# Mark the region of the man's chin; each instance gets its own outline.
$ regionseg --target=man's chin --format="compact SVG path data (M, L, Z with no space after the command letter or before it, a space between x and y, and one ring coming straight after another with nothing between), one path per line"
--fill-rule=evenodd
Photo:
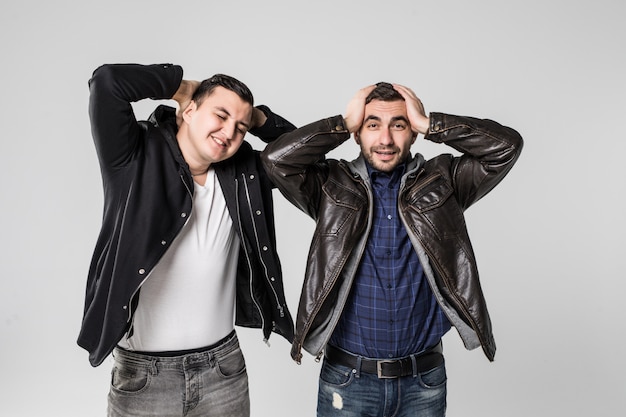
M392 172L398 165L397 161L393 160L391 161L376 161L376 163L371 165L379 171L386 172Z
M383 160L372 154L367 154L369 155L364 155L369 164L375 169L379 171L386 172L391 172L400 164L399 160L396 155L392 158Z

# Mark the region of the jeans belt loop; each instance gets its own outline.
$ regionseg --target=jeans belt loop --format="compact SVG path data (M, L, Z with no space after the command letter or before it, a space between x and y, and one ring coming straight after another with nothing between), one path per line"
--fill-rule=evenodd
M155 376L158 375L158 371L157 362L158 362L157 358L152 358L151 361L150 365L150 369L151 375Z
M356 378L360 378L362 361L362 357L361 356L357 356L357 362L355 372L356 370L355 375Z
M416 357L415 353L410 355L412 366L413 377L416 378L418 374L417 363Z

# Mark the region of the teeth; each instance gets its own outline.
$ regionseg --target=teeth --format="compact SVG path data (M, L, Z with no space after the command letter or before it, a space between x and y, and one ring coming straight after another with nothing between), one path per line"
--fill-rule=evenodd
M225 146L226 145L225 142L221 141L221 140L214 137L213 140L221 146Z

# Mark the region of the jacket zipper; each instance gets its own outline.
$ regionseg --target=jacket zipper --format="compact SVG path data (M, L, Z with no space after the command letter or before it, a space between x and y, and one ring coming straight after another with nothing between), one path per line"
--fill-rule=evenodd
M295 358L297 363L300 364L302 356L301 351L303 344L304 340L310 329L313 322L313 318L316 317L325 301L330 291L334 286L339 275L339 273L335 273L335 274L332 278L332 284L328 286L326 290L322 295L321 300L316 306L307 325L303 330L301 340L298 344L298 353ZM315 355L315 359L318 363L323 353L322 350ZM329 334L322 346L325 346L332 335ZM365 185L364 187L369 199L370 195L368 189ZM355 176L349 171L342 167L347 172L353 177ZM340 271L344 268L342 264L341 268L337 268L338 271ZM364 181L360 180L362 186ZM362 256L363 250L359 256ZM371 201L369 201L369 202L371 206Z
M253 292L252 283L252 268L251 261L249 255L245 249L245 245L242 245L242 248L245 254L249 272L249 288L251 299L258 311L261 318L261 325L262 331L265 327L265 321L262 310L255 297ZM239 183L237 178L235 178L235 186L236 190L235 194L236 198L237 214L237 218L240 230L243 235L243 227L241 219L240 205L239 194ZM264 335L263 340L264 342L269 345L267 338L266 339ZM243 238L242 241L243 244Z
M264 269L265 275L264 273L265 278L273 292L276 302L279 311L280 317L284 317L284 310L281 304L278 296L268 276L268 270L267 266L263 260L261 252L261 247L258 236L258 232L256 223L254 217L253 213L253 209L251 205L250 195L248 185L245 177L245 173L242 173L242 183L243 181L248 206L252 224L254 230L256 246L259 257Z

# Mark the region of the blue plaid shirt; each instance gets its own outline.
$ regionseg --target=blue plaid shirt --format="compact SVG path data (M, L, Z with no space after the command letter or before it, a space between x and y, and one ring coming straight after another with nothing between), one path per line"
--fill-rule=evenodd
M397 358L420 352L438 343L441 337L452 327L435 299L425 276L420 262L399 216L397 204L401 179L406 169L404 163L389 174L375 170L367 164L374 195L374 212L372 229L347 302L337 326L330 340L330 344L355 354L370 358Z

